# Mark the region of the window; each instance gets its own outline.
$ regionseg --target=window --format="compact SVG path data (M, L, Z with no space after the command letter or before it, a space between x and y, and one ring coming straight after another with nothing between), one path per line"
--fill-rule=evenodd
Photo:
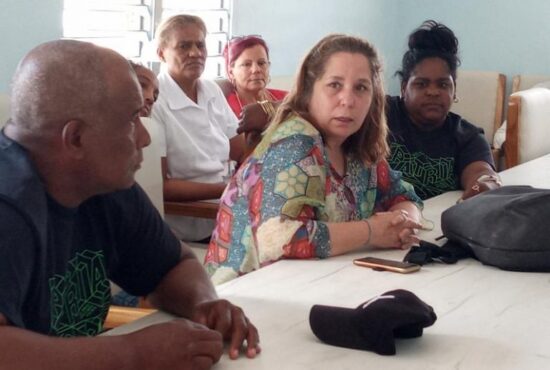
M134 0L64 0L63 33L65 38L77 39L92 42L102 46L112 48L128 58L141 58L145 48L152 38L152 27L153 23L152 10L152 1Z
M65 38L75 39L92 42L96 44L114 49L127 58L137 60L150 65L158 66L154 41L154 29L164 19L176 14L183 13L195 14L201 17L205 22L209 32L206 39L208 54L205 71L203 75L206 78L215 78L224 74L222 51L230 33L230 17L232 0L64 0L63 25L63 34Z

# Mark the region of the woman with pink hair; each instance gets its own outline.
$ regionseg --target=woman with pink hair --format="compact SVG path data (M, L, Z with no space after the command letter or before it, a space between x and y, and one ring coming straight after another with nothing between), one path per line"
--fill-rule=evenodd
M244 106L253 103L260 103L260 104L270 119L274 112L273 102L282 100L287 95L287 91L267 88L270 78L269 67L270 69L269 50L265 41L259 35L249 35L232 38L226 45L223 52L226 63L227 76L233 87L233 91L227 96L227 100L231 108L237 117L240 117Z

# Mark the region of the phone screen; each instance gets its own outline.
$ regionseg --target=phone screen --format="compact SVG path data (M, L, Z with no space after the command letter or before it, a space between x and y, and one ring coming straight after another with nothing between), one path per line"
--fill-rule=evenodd
M365 257L363 258L355 259L354 264L366 267L369 267L376 270L384 270L402 273L409 273L417 271L422 267L419 265L407 262L403 262L372 257Z

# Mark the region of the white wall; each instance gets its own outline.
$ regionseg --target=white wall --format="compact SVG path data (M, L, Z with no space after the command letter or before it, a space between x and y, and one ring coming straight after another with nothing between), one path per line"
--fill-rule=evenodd
M301 59L316 42L324 36L330 33L347 33L367 38L378 47L381 57L385 60L387 48L398 35L395 28L386 26L396 22L388 15L397 13L397 3L392 0L272 0L268 0L260 2L253 0L234 0L234 15L232 21L233 35L260 34L265 39L269 46L272 65L271 70L272 75L286 75L295 73Z
M475 70L497 70L507 75L509 82L515 74L550 74L550 1L544 0L350 0L266 0L261 2L250 0L234 0L233 30L235 34L263 34L272 50L272 71L273 75L294 73L301 57L318 39L331 32L341 32L362 35L377 46L385 62L386 80L389 92L395 94L399 93L399 83L393 75L399 67L406 45L408 34L426 19L433 19L443 22L455 31L459 39L463 64L461 68Z
M494 70L506 74L509 88L515 74L539 74L550 75L550 1L544 0L416 0L390 0L399 3L398 25L401 38L395 41L397 47L389 57L400 58L406 47L406 36L425 19L433 19L443 22L455 32L460 42L462 64L461 68L472 70Z
M62 18L63 0L0 0L0 37L2 38L0 52L0 92L8 92L11 78L20 59L31 49L38 44L46 41L60 38L62 35Z

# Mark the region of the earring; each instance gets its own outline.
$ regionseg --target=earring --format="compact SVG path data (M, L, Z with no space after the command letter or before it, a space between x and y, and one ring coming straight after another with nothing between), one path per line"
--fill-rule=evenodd
M458 103L459 101L459 100L456 96L455 94L453 101L454 103Z

